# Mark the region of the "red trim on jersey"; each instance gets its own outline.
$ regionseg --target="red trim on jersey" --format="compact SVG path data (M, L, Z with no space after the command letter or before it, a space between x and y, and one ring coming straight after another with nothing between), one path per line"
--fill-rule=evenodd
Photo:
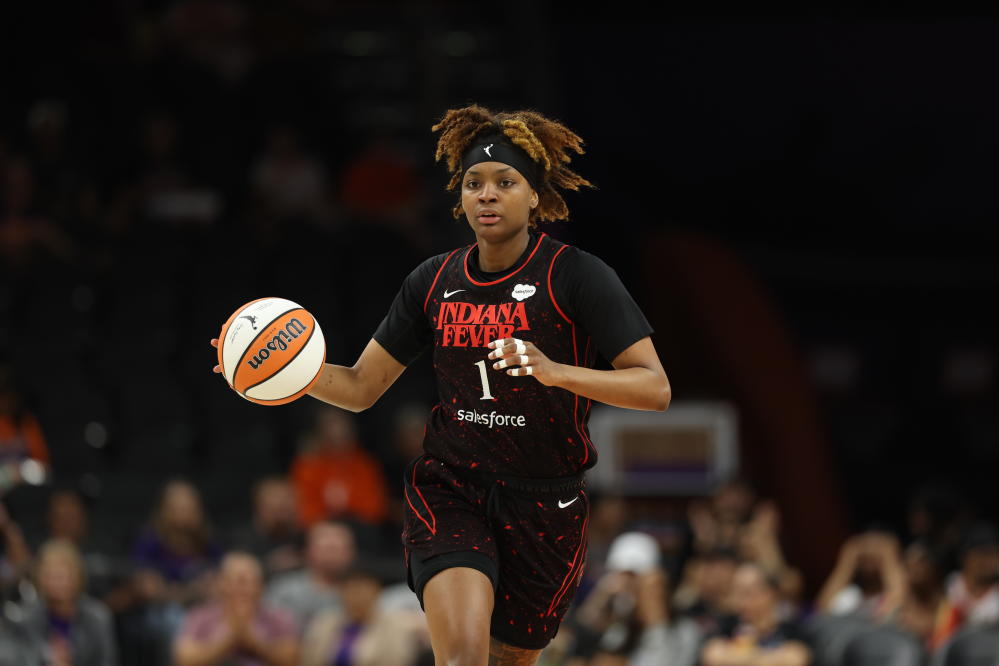
M571 324L573 323L565 314L559 306L554 296L551 281L552 272L554 264L560 253L568 247L568 245L563 245L555 254L552 259L548 270L547 283L550 299L556 310L567 322Z
M424 312L425 312L433 290L436 285L442 271L450 259L460 248L455 248L446 258L438 270L432 283L428 291L423 308Z
M489 286L497 284L508 279L517 273L529 264L534 255L540 247L544 238L547 234L542 232L535 247L526 260L515 270L509 274L503 277L493 281L484 283L475 281L471 276L468 269L468 257L470 253L478 244L477 242L470 248L466 252L464 256L464 269L466 277L471 283L477 286Z
M589 354L592 338L588 335L586 346L584 350L584 366L589 367ZM588 414L592 405L593 400L587 397L581 425L587 423ZM588 445L587 454L591 449L595 450L591 440L585 431L585 428L580 428L580 433Z
M584 446L584 458L581 464L585 465L588 460L589 454L589 449L588 440L583 433L578 416L579 395L574 393L573 422L580 439L580 443ZM576 328L573 323L571 333L573 345L574 365L579 366L578 351L576 343Z
M582 528L580 543L577 547L573 560L570 564L570 568L549 607L547 615L552 615L555 608L571 587L571 583L582 570L583 558L579 557L586 544L586 531L589 514L589 500L584 491L580 491L580 494L584 496L587 508Z

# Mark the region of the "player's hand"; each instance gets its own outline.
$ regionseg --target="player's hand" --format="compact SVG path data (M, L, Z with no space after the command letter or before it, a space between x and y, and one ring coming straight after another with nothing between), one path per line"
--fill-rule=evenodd
M211 346L218 348L218 339L213 337L210 341ZM221 369L220 365L214 365L213 372L217 373L221 373Z
M556 363L543 354L533 343L515 338L496 339L486 346L493 350L486 357L493 362L492 367L497 370L505 371L509 376L532 376L546 386L556 385L561 380L561 364Z

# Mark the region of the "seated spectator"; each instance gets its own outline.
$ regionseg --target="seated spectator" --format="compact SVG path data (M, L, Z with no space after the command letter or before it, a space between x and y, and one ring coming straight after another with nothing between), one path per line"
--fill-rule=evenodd
M47 517L49 538L62 539L72 542L79 549L84 563L87 594L106 601L105 597L117 583L121 582L123 565L94 544L91 538L89 515L82 496L73 489L61 489L53 492L49 498Z
M949 576L946 582L946 593L947 607L944 620L938 623L932 640L933 644L941 644L964 626L980 626L999 622L999 543L999 531L989 523L979 523L972 526L966 534L960 552L961 568Z
M140 536L134 545L132 555L136 567L144 577L154 576L148 587L161 591L160 598L184 604L201 601L206 597L213 568L219 560L221 551L213 538L211 528L203 512L200 495L196 488L185 480L172 480L165 485L149 526Z
M696 624L690 619L676 617L670 604L667 577L660 565L660 549L655 539L644 533L631 532L620 535L612 543L606 560L606 572L580 607L576 617L577 631L577 656L592 657L598 663L627 663L633 666L653 666L657 664L669 664L677 666L694 666L697 662L700 634Z
M707 640L701 654L703 666L763 666L773 664L784 666L806 666L811 660L810 651L797 624L789 621L781 621L779 610L780 594L780 583L757 563L748 562L740 565L733 578L733 599L736 615L727 619L716 634Z
M380 610L379 601L382 585L377 575L362 567L356 566L344 575L341 584L343 609L325 611L316 615L307 629L302 652L302 666L326 666L330 664L356 666L407 666L413 662L422 646L419 638L423 621L419 615L403 612L388 612Z
M342 605L340 589L343 575L355 562L355 540L349 527L340 523L322 522L316 524L308 531L306 551L306 569L288 573L276 578L267 588L266 597L269 603L288 609L293 613L300 631L304 631L316 614L325 610L339 610Z
M293 666L298 663L298 644L297 631L290 613L261 602L263 583L262 570L258 561L251 554L234 551L225 556L221 565L216 587L215 599L189 611L174 642L174 658L177 666L256 666L260 665Z
M140 662L154 666L165 666L169 663L172 638L183 620L185 608L207 598L220 552L211 535L211 529L203 513L200 496L196 488L186 481L172 480L164 486L149 526L140 535L132 549L133 570L129 586L117 591L109 601L116 612L120 632L122 652L131 662Z
M709 502L697 501L691 502L688 508L688 519L695 553L708 552L718 548L737 548L744 528L750 521L757 498L755 490L746 480L736 479L723 484L714 494Z
M896 621L899 626L921 639L928 650L933 652L940 646L934 642L935 627L940 620L946 617L943 581L938 560L926 542L916 541L906 548L903 558L907 583L906 595L897 615Z
M25 406L22 399L15 386L11 372L5 366L0 366L0 496L26 481L38 484L48 473L49 454L44 435L37 419ZM25 479L23 462L31 460L35 462L35 479Z
M374 457L359 446L354 418L347 411L325 404L317 406L318 413L310 448L296 457L291 466L291 478L298 495L300 520L307 527L325 518L340 519L351 519L370 524L377 524L386 520L388 511L387 489L380 465Z
M38 595L37 601L26 604L24 625L34 640L46 643L52 663L78 666L112 666L117 663L117 651L110 612L104 604L84 595L84 568L79 552L71 542L64 540L52 540L45 543L39 551L36 576Z
M851 537L842 545L837 563L818 596L817 605L822 612L835 615L858 614L874 619L881 620L893 615L906 598L906 579L897 539L891 534L875 531L869 531Z
M702 634L709 634L718 630L720 620L733 612L731 600L732 580L740 562L735 550L720 547L692 558L684 568L683 582L675 594L674 601L680 614L690 618L696 622Z
M758 502L753 510L750 520L744 525L737 542L737 552L743 560L755 562L761 566L765 572L777 581L781 595L781 611L784 616L792 615L801 599L803 581L801 573L787 563L780 544L779 533L780 516L776 504L770 501Z
M299 525L294 490L288 481L281 477L271 477L262 480L256 484L253 494L253 523L234 537L233 542L238 549L247 551L256 556L263 565L266 579L303 566L304 535Z
M19 526L8 514L4 505L0 502L0 597L7 598L9 589L15 587L27 572L31 561L31 554Z

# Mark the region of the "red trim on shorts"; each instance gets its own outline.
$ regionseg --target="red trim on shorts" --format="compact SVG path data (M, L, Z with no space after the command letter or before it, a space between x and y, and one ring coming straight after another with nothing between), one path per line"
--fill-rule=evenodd
M547 615L553 615L555 608L569 590L572 582L582 570L583 558L580 557L582 551L586 544L586 530L588 522L589 512L589 501L584 491L579 492L583 495L587 507L582 529L580 541L573 559L570 564L570 568L549 607Z
M547 283L550 299L555 308L565 321L571 324L573 323L565 314L559 306L554 296L551 281L552 272L554 264L560 253L566 249L569 245L563 245L555 254L552 259L548 270Z
M455 248L446 258L438 270L432 283L428 291L423 308L425 313L428 304L433 290L436 285L440 275L446 265L450 259L460 248Z
M542 232L535 247L526 260L515 270L511 273L503 277L493 281L484 283L475 281L471 276L468 269L468 257L470 253L478 244L477 242L470 248L466 252L463 259L464 265L464 271L467 279L473 284L477 286L489 286L497 284L508 279L517 273L530 263L531 260L541 245L543 240L547 234Z
M427 527L430 531L432 535L436 535L436 518L416 484L415 479L417 465L414 464L411 484L423 503L431 518L432 524L422 517L411 501L404 487L404 492L407 502L414 513Z

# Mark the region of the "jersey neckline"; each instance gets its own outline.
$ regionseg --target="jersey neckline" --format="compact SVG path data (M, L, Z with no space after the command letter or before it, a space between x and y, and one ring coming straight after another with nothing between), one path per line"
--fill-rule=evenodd
M537 240L532 250L529 245L521 256L527 255L526 259L524 259L514 268L509 269L493 273L487 273L478 269L477 273L490 277L497 275L501 276L488 281L479 281L473 278L469 266L469 258L473 250L477 249L478 243L473 244L465 253L463 259L464 271L466 279L472 284L476 286L490 286L498 284L512 277L528 265L539 248L547 232L541 232L537 234Z

